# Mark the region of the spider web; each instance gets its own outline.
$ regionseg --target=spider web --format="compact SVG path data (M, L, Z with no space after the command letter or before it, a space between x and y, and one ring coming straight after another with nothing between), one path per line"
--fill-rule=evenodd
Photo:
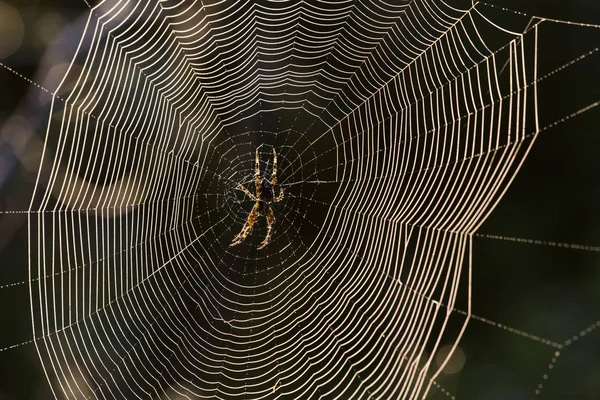
M483 3L432 1L261 1L257 2L104 1L92 8L71 66L54 95L44 151L55 156L40 165L39 184L29 209L30 259L29 283L34 343L55 396L69 398L423 398L434 390L455 398L437 382L472 319L500 326L472 313L473 237L504 195L540 133L599 105L595 98L556 119L540 121L540 87L545 81L596 54L597 48L588 49L560 64L541 69L538 44L557 27L596 33L598 26L532 17ZM261 171L267 175L272 167L271 149L278 151L279 181L286 198L273 206L276 219L272 242L262 251L255 250L267 231L263 218L243 244L230 249L229 244L244 222L253 204L236 186L253 184L255 149L260 146ZM557 351L565 345L509 327L510 331ZM441 359L435 357L443 346L449 349Z

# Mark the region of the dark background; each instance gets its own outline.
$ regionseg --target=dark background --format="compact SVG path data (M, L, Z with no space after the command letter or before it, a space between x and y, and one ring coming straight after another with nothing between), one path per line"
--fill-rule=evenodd
M599 134L600 110L596 108L541 133L519 174L498 206L474 238L473 271L473 313L476 317L469 324L460 346L465 358L464 368L455 373L441 374L437 382L457 399L596 399L600 397L600 328L587 333L586 329L600 321L600 251L600 237ZM31 79L44 87L46 74L60 60L69 61L78 37L77 27L70 26L89 9L83 0L1 1L0 16L11 6L22 18L23 41L15 52L0 59L5 66L0 69L0 218L0 376L0 399L46 399L51 395L31 338L27 277L27 215L18 211L27 210L36 176L51 97L26 79ZM540 85L540 118L542 127L600 99L599 57L597 53ZM540 76L600 45L599 29L545 24L541 27L547 35L540 40ZM595 0L547 1L492 0L491 3L529 14L579 22L600 23L600 3ZM48 51L55 37L64 33L71 28L73 41L61 47L63 54ZM540 240L539 244L492 239L484 235ZM586 245L591 249L583 250L548 244L548 242ZM433 387L431 398L448 398L444 392ZM540 340L562 345L562 349L555 348ZM21 77L5 68L13 68ZM14 115L23 117L15 122Z

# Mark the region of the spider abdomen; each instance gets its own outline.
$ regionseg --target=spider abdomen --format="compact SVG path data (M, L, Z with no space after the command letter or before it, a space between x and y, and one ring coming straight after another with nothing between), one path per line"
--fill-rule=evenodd
M263 202L269 203L273 202L274 197L272 185L267 181L263 180L261 183L259 200Z

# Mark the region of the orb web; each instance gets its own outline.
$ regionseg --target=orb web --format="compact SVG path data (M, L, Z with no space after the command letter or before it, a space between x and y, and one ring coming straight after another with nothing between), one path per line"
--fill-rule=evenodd
M544 126L538 116L538 39L544 25L563 22L527 17L481 3L422 0L389 2L263 1L256 2L110 1L91 7L72 66L63 79L75 82L62 101L53 100L45 148L57 156L39 167L51 184L39 188L30 207L30 290L36 347L55 395L68 398L361 398L425 398L452 352L439 362L433 357L442 344L455 348L471 319L472 236L501 199ZM255 149L259 148L261 172L267 175L272 167L271 149L278 151L278 183L285 191L285 200L272 206L276 217L272 242L263 250L256 250L267 229L263 217L243 244L228 247L254 204L236 185L253 189Z

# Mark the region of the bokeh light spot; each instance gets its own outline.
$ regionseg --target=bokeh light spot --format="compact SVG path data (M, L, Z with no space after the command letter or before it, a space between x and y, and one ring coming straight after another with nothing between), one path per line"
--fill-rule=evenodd
M436 363L440 368L448 357L451 352L450 358L449 358L442 371L447 374L454 374L460 372L464 366L466 359L465 353L458 345L452 353L452 346L448 345L440 348L436 354Z
M60 14L53 12L49 12L44 14L37 20L35 28L35 33L39 41L44 45L51 43L55 37L59 34L65 23L64 18Z
M0 59L6 58L15 52L22 44L24 36L24 26L23 21L17 9L3 2L0 2Z

